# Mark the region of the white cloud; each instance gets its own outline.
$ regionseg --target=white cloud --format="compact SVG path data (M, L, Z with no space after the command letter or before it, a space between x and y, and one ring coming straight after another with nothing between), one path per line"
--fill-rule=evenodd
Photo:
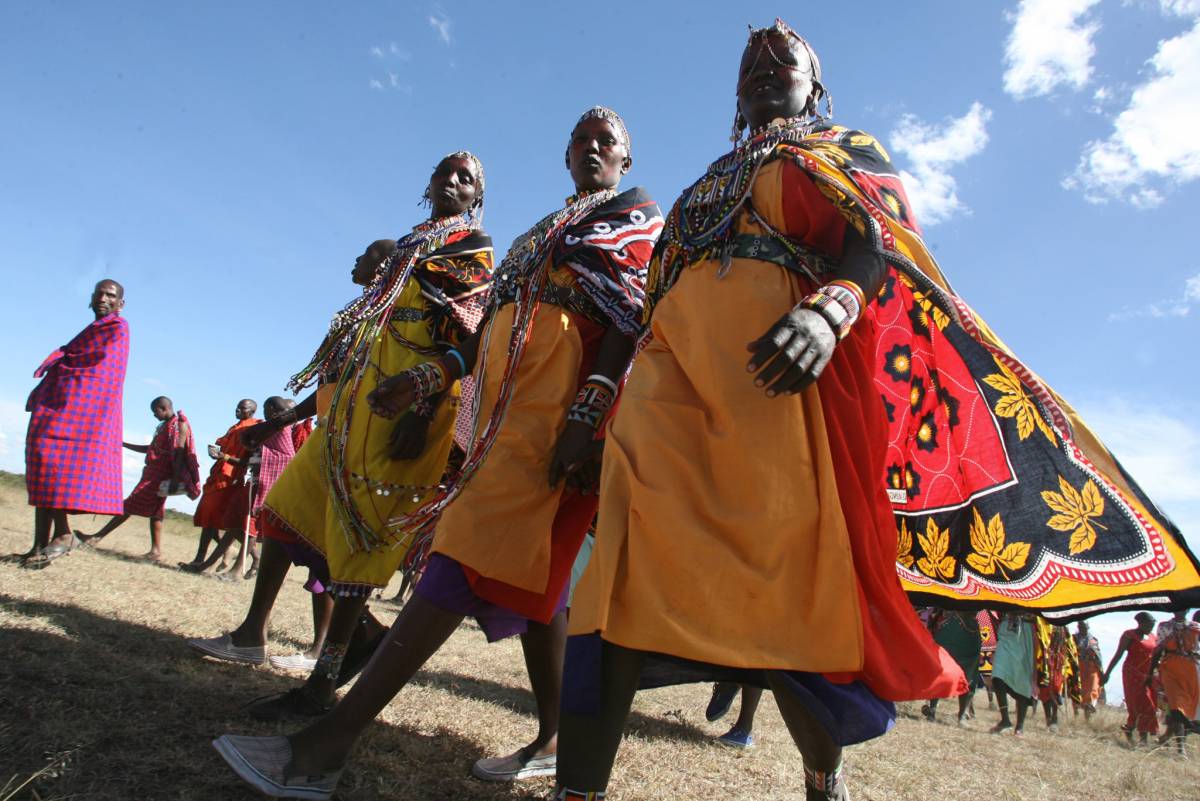
M1163 201L1162 189L1200 178L1200 139L1194 133L1200 126L1200 0L1163 0L1162 7L1166 12L1197 17L1192 27L1178 36L1160 41L1150 63L1152 76L1135 88L1127 106L1115 119L1112 133L1105 139L1088 142L1073 174L1064 181L1065 188L1081 190L1087 200L1096 204L1120 199L1138 208L1153 208Z
M1200 543L1195 532L1200 531L1200 426L1183 410L1167 410L1135 402L1118 395L1079 405L1079 412L1143 490L1170 516L1194 551ZM1132 627L1134 609L1097 616L1089 620L1093 633L1100 639L1106 661L1111 658L1121 632ZM1107 686L1110 703L1116 704L1123 696L1119 674ZM1166 619L1168 613L1154 612L1158 620ZM1200 294L1200 280L1196 280L1196 291Z
M963 117L948 120L937 126L927 124L912 115L905 115L890 136L891 149L907 157L912 171L901 171L902 180L919 222L926 226L934 225L967 210L958 197L956 179L949 173L953 167L981 151L988 141L986 126L993 113L976 101Z
M1089 12L1100 0L1021 0L1016 11L1007 15L1013 26L1005 47L1004 91L1018 99L1046 95L1063 85L1076 90L1082 88L1090 78L1092 70L1091 62L1095 49L1092 40L1100 25L1087 19Z
M1180 296L1156 301L1142 306L1126 308L1109 315L1108 320L1112 322L1136 318L1175 318L1188 316L1193 308L1200 305L1200 272L1185 281L1184 287Z
M390 58L397 59L401 61L409 61L412 57L412 53L399 45L394 41L390 41L385 45L378 45L372 46L369 50L370 55L378 59L385 59Z
M1128 472L1152 499L1165 505L1200 505L1200 427L1190 418L1159 408L1155 408L1120 397L1111 397L1096 403L1081 405L1080 413Z
M451 30L452 22L448 16L440 10L435 12L428 17L428 21L430 25L436 32L438 36L444 44L451 44Z

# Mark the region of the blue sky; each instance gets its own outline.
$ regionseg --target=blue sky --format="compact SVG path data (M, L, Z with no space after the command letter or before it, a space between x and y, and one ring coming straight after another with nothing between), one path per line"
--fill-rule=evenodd
M402 234L422 217L417 202L433 165L445 152L468 147L482 157L487 173L487 225L500 248L572 191L561 157L570 127L583 109L601 102L623 113L633 138L634 168L628 180L648 187L664 206L727 146L735 73L748 22L764 26L780 13L811 40L821 58L839 122L877 134L906 173L930 244L956 288L1027 362L1079 408L1185 532L1200 527L1200 379L1192 344L1200 340L1200 263L1192 240L1200 191L1200 0L1011 0L1001 3L859 3L852 13L805 16L811 4L660 2L633 7L540 2L265 4L38 3L0 5L0 266L11 293L0 353L0 468L22 471L25 399L38 361L87 323L86 299L94 281L108 275L126 284L133 346L125 392L126 438L145 442L153 428L148 400L164 392L191 416L202 446L226 430L237 398L276 394L316 347L331 313L351 297L350 266L367 241ZM126 487L138 472L132 457Z

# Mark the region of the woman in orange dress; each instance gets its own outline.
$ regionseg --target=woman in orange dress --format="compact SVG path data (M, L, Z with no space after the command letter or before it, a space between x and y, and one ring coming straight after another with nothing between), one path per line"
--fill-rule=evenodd
M1152 615L1144 611L1135 614L1136 628L1123 632L1119 640L1118 648L1105 671L1102 682L1106 685L1116 665L1127 655L1122 670L1124 698L1128 714L1126 724L1121 728L1132 744L1134 731L1139 732L1141 744L1146 744L1150 735L1157 734L1158 730L1157 714L1152 687L1153 673L1151 666L1158 640L1153 632L1155 621Z
M751 138L719 161L682 196L669 216L647 280L648 342L638 355L606 441L595 551L573 599L566 669L557 799L602 798L636 687L715 679L769 687L803 756L808 799L844 799L841 747L881 735L895 719L892 700L960 696L968 688L962 671L922 625L895 576L896 530L882 487L887 416L874 382L875 327L860 313L886 277L884 262L781 145L822 136L835 148L844 138L815 114L824 91L815 55L804 40L779 21L752 34L741 63L737 116L751 127Z
M1187 733L1196 729L1195 720L1200 699L1200 678L1197 671L1198 647L1200 643L1200 626L1187 620L1187 609L1176 611L1173 617L1160 632L1149 672L1153 677L1154 669L1158 670L1167 704L1166 731L1161 741L1165 744L1173 738L1180 753L1184 752L1184 743Z

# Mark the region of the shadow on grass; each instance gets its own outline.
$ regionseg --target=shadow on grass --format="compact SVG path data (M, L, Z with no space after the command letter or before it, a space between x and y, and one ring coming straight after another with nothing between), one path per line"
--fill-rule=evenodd
M524 687L504 684L487 679L450 671L422 670L411 680L410 684L440 689L457 696L486 702L536 718L536 705L531 691ZM628 718L626 734L636 734L647 739L711 743L712 735L697 727L680 721L651 717L633 710Z
M64 604L30 601L0 593L0 610L32 621L31 627L1 629L0 683L6 700L0 706L0 760L6 779L17 774L19 783L52 762L62 762L23 789L16 799L86 798L91 799L258 799L234 777L210 746L210 740L224 732L278 734L297 728L294 724L262 724L244 717L238 709L247 698L282 691L295 682L269 672L199 660L178 636ZM468 777L469 765L483 754L477 745L452 731L423 732L376 722L366 735L342 781L339 799L509 799L522 797L526 789L484 784Z

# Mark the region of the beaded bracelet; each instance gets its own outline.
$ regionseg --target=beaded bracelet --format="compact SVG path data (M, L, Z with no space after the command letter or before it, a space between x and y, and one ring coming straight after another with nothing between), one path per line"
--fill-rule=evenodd
M464 377L468 374L464 358L458 350L452 348L446 352L446 356L451 357L456 360L460 368L459 378Z
M567 420L584 423L597 430L603 422L607 413L615 403L616 394L601 382L588 380L580 389L574 402L567 413Z
M414 383L414 389L417 400L422 400L440 392L445 389L449 382L445 369L438 360L431 360L418 365L405 371Z
M799 305L804 308L818 312L830 325L839 341L845 338L860 315L863 307L862 298L862 290L850 281L836 281L822 287L816 292L803 299Z
M424 398L415 402L412 406L412 411L416 416L427 419L432 419L435 413L436 408L431 398Z

